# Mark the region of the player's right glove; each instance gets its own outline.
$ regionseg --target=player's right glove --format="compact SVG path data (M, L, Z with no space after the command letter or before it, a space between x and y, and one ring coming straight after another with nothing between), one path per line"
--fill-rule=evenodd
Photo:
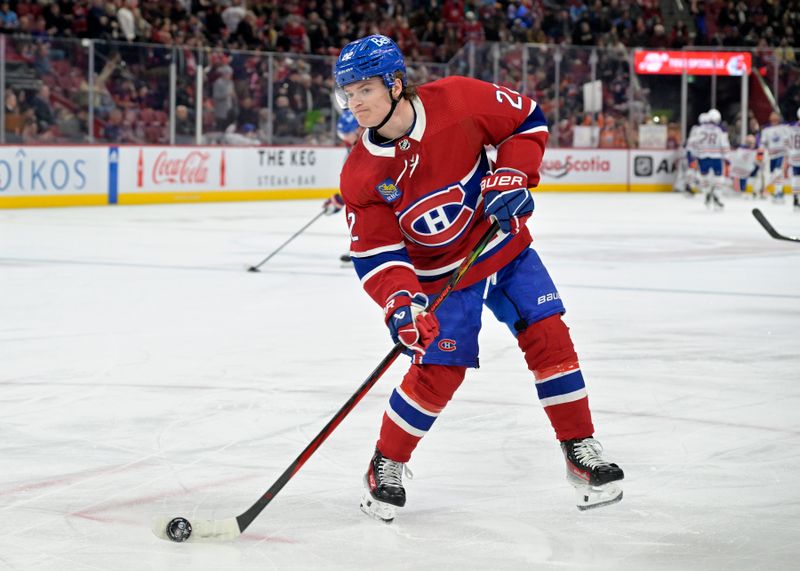
M501 231L511 234L517 234L534 209L534 202L530 192L527 187L528 179L527 174L512 168L502 167L482 178L480 185L484 200L485 217L498 221Z
M410 349L424 355L426 349L439 333L439 322L434 314L425 312L428 305L428 297L422 293L417 293L411 296L409 292L403 291L390 298L384 308L385 320L395 343L400 342Z
M344 201L340 193L336 193L324 201L323 206L324 211L326 215L332 215L338 213L345 205Z

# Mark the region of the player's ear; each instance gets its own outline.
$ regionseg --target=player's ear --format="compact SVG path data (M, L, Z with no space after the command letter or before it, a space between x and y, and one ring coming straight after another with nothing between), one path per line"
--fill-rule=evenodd
M391 92L392 98L396 100L401 96L403 89L402 79L396 77L394 80Z

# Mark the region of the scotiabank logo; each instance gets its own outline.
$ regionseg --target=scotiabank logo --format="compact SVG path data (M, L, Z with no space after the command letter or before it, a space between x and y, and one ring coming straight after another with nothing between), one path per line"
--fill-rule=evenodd
M212 184L208 173L211 166L210 152L198 150L185 151L161 150L156 157L150 173L150 182L154 185L176 184L187 185L205 185ZM137 186L140 188L144 186L145 161L143 150L140 149L137 164ZM220 164L219 185L225 186L225 157L223 152Z
M610 170L610 161L598 156L583 158L577 158L572 155L567 155L563 160L559 159L543 160L540 169L540 174L554 178L561 178L572 172L608 173Z

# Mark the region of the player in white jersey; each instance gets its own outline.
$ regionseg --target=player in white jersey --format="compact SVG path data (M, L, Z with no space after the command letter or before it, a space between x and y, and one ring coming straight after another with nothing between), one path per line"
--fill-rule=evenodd
M683 146L683 155L680 162L676 180L673 186L674 190L687 193L687 197L693 197L699 186L699 173L697 169L697 162L688 146L688 142L699 126L708 122L707 113L701 113L698 118L698 124L691 127L686 141Z
M744 144L731 153L730 164L730 173L733 183L734 190L744 194L749 181L754 198L758 197L763 190L761 183L762 179L759 172L760 152L756 145L756 139L754 135L747 135Z
M797 109L797 121L787 124L788 134L788 164L787 173L790 178L791 187L793 196L793 205L795 210L800 210L800 108Z
M780 115L774 111L770 116L770 124L762 127L758 140L758 144L764 151L764 166L765 186L774 185L773 196L775 200L779 201L783 199L785 179L784 174L784 161L789 143L789 129L787 125L780 123Z
M702 123L694 128L686 147L697 159L700 172L700 187L705 197L706 206L724 207L718 195L725 184L723 173L723 162L730 149L728 134L720 127L721 115L717 109L712 109L707 112L708 123Z

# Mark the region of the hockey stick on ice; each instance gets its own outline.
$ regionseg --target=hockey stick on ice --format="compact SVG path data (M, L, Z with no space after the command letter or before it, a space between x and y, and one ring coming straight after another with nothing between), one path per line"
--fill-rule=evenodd
M153 521L152 530L155 535L163 539L180 542L192 539L197 540L228 540L237 538L245 530L314 453L356 405L376 383L404 350L404 345L398 342L350 398L272 485L256 502L240 515L220 520L196 520L191 523L184 518L157 517ZM449 295L495 236L499 228L498 222L494 222L461 264L454 272L441 292L431 301L428 311L434 312Z
M313 218L282 244L264 259L256 265L249 267L247 271L250 272L260 272L259 268L274 256L288 244L303 232L318 219L326 213L324 209Z
M769 234L774 239L796 242L800 242L800 237L787 236L779 233L766 218L764 214L757 208L753 208L752 213L756 219Z

